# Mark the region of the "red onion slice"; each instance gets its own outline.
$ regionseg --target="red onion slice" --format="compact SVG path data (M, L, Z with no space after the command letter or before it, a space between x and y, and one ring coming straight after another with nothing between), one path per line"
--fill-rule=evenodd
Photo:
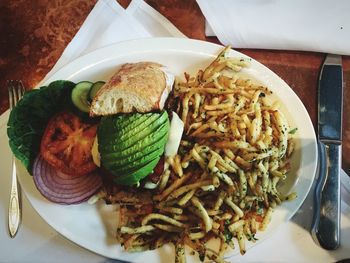
M33 178L36 186L40 193L49 200L56 203L63 204L77 204L87 200L90 197L102 186L102 180L99 174L93 172L88 174L84 176L74 177L70 176L58 171L50 165L39 155L34 162L33 167Z

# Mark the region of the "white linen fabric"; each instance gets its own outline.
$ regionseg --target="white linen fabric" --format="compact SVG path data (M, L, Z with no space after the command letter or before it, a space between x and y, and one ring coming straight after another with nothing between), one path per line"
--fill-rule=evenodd
M350 55L350 15L349 17L350 3L348 0L336 0L332 1L324 0L296 0L292 1L286 0L251 0L247 1L239 0L196 0L207 21L206 35L216 35L221 42L226 45L230 44L233 48L248 48L271 49L312 51L346 55Z
M43 82L55 72L71 61L83 55L102 47L115 43L132 39L152 37L186 37L168 20L158 12L142 0L136 0L132 1L126 10L118 4L116 0L99 0L86 19L79 30L71 41L67 46L55 65L52 69L46 76L42 82Z

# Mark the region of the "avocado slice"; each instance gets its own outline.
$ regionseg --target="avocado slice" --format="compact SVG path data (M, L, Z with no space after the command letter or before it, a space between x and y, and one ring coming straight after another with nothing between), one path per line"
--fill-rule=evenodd
M107 118L111 118L114 123L115 121L115 127L121 129L123 129L132 123L140 124L141 123L151 115L150 113L143 114L137 113L127 113L125 114L121 114L105 117Z
M119 130L123 130L124 129L134 122L141 123L145 121L145 120L149 118L148 114L143 115L135 114L125 114L121 115L117 115L107 116L102 118L98 129L98 133L104 136L99 139L104 139L109 140L115 137L115 133Z
M167 134L165 134L160 140L145 147L144 147L140 150L130 154L131 155L122 155L118 152L107 154L103 154L102 157L102 162L105 163L112 163L116 166L120 166L125 165L131 162L133 162L152 153L153 152L160 150L164 151L164 145L166 142L167 138Z
M156 129L164 123L169 121L168 117L166 112L160 115L154 114L147 118L141 118L143 123L136 125L133 123L124 127L123 129L114 126L115 122L119 119L112 120L112 125L110 122L111 120L105 120L108 122L101 124L101 129L98 131L99 139L102 143L102 144L107 146L106 151L110 150L110 145L113 145L114 150L120 149L121 150L131 146L137 141L145 137ZM106 131L105 127L109 127ZM104 146L100 148L103 150ZM124 119L127 121L129 119ZM110 119L114 117L112 116ZM106 141L106 143L102 142Z
M120 177L121 176L128 174L129 174L136 171L145 166L149 162L154 160L154 157L152 160L151 158L148 162L144 163L138 163L137 165L135 164L134 163L129 166L125 167L125 170L124 168L118 169L110 168L110 170L113 170L113 174L114 174Z
M114 182L118 184L127 185L134 185L136 184L142 179L151 173L161 158L159 157L150 162L139 169L135 171L133 171L127 174L124 174L121 176L117 174L113 174L116 176L113 179Z
M137 166L143 165L149 162L155 158L162 155L164 152L164 147L159 147L154 150L155 151L149 152L145 151L139 152L135 154L123 159L119 159L115 160L111 159L103 161L102 162L105 167L111 170L118 172L125 172L130 170L136 167ZM161 143L156 143L161 146L164 145L163 142L159 142Z
M118 135L124 135L129 136L128 132L132 131L141 130L146 127L151 123L159 118L159 117L164 115L164 112L160 113L148 113L144 114L138 113L115 115L104 117L101 121L101 127L108 127L107 132L101 131L104 135L105 138L109 140L112 139ZM111 132L111 129L115 131L116 132ZM105 125L104 122L108 122ZM167 114L165 111L166 116L167 118Z
M131 172L139 169L156 158L160 157L162 155L163 151L160 149L157 150L137 160L129 162L127 165L119 165L111 164L108 168L109 170L113 170L116 174L122 175L131 173Z
M140 116L137 114L116 114L118 115L106 116L101 118L101 121L98 130L99 133L104 135L105 138L108 138L110 136L114 136L113 132L111 133L110 131L116 131L120 129L123 129L132 123L136 121L142 122L148 118L148 115L144 115Z
M151 133L141 139L137 136L132 136L124 142L121 141L117 143L109 142L108 145L102 143L99 149L100 153L117 153L120 157L124 158L138 151L141 149L146 147L158 141L165 135L168 133L169 125L168 121L162 125L151 131ZM152 128L147 128L150 129Z
M165 110L161 115L157 116L159 114L154 114L147 119L147 120L142 123L142 125L137 125L136 127L133 125L129 125L126 129L125 127L125 132L121 130L120 131L121 136L119 138L121 142L123 142L129 138L134 137L140 133L150 129L147 128L149 127L153 130L156 128L169 121L168 119L168 115ZM146 136L142 134L138 137L143 137Z

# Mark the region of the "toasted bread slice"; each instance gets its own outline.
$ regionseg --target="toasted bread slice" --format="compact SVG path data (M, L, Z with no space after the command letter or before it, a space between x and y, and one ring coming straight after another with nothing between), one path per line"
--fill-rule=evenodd
M90 116L109 115L120 113L124 113L139 112L143 113L158 110L162 110L165 102L171 90L174 79L174 76L167 73L164 66L160 64L151 62L141 62L137 63L128 63L121 66L121 67L112 77L97 93L92 102L90 109Z

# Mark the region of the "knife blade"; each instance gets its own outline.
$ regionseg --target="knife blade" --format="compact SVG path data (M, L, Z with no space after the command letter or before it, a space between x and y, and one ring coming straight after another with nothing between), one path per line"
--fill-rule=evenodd
M319 176L315 186L314 205L313 223L311 231L313 238L319 245L328 250L333 250L339 247L340 243L340 182L341 160L342 126L343 90L343 80L342 61L341 56L337 55L328 54L323 64L320 74L318 92L318 137L319 159Z

